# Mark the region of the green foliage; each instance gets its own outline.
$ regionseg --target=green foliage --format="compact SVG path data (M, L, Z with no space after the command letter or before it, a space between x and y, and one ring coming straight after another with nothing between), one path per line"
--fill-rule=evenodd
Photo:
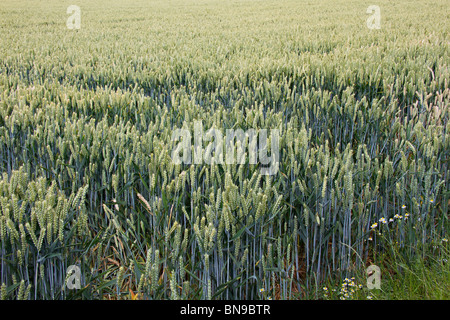
M383 10L382 30L369 30L365 25L366 7L357 1L325 1L308 4L296 1L176 1L168 3L160 1L113 2L78 1L83 14L81 30L68 30L64 24L65 4L55 0L31 6L26 2L6 1L0 13L4 32L0 44L0 162L1 297L8 299L229 299L295 299L335 274L344 277L396 244L409 259L417 255L415 248L448 236L450 132L449 116L448 23L445 1L435 1L432 7L424 3L378 1ZM245 164L175 165L170 158L175 142L171 140L173 129L186 128L192 132L198 119L206 129L280 129L280 162L278 174L268 178L261 176L259 165ZM64 287L69 265L78 265L82 272L82 289L70 290Z

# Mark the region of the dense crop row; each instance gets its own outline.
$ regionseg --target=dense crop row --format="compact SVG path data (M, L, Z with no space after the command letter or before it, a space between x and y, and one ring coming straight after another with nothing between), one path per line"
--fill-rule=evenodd
M242 0L235 7L206 1L183 6L176 1L174 14L163 2L145 8L153 14L142 14L143 2L133 10L118 12L118 3L107 11L92 5L83 12L83 28L69 32L58 14L65 12L61 4L42 9L49 15L35 16L32 8L2 9L3 29L11 30L0 41L0 172L1 297L37 299L127 297L130 290L141 298L159 299L172 298L261 298L259 290L264 287L268 296L289 299L334 274L350 275L354 269L366 264L375 253L393 244L412 256L416 247L448 236L450 138L448 68L449 46L446 25L436 25L426 19L413 26L402 25L387 13L386 28L375 32L364 27L364 9L347 2L300 7L298 3L262 1L260 6ZM280 129L280 165L276 176L262 176L258 164L175 165L170 157L176 143L170 139L175 128L194 130L194 121L201 121L205 129ZM63 287L70 264L82 267L82 290L70 290ZM19 13L40 23L39 32L15 21ZM405 14L404 18L425 17L438 10L426 8ZM307 22L313 9L323 22L298 25L299 16ZM16 43L18 36L28 33L25 43ZM347 14L360 14L362 19L349 20ZM197 25L191 12L204 18ZM384 1L387 12L394 9ZM104 16L94 19L100 10ZM210 29L218 23L222 29ZM254 25L244 31L239 27ZM328 10L331 18L324 22Z

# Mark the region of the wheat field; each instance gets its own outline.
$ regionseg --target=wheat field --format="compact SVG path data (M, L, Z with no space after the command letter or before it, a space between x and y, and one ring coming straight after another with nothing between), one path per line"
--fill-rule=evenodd
M351 277L356 270L370 264L381 253L394 245L406 255L414 256L418 247L439 242L449 237L450 151L449 97L450 17L447 1L376 1L381 10L381 29L367 28L369 3L354 0L320 1L269 0L105 1L2 1L0 8L0 274L1 299L299 299L330 277ZM273 175L261 175L261 163L250 163L248 156L243 163L174 163L171 156L176 144L171 135L179 127L193 133L196 121L206 129L279 130L279 170ZM68 6L77 5L81 11L81 28L68 29ZM80 268L80 289L68 288L70 265Z

